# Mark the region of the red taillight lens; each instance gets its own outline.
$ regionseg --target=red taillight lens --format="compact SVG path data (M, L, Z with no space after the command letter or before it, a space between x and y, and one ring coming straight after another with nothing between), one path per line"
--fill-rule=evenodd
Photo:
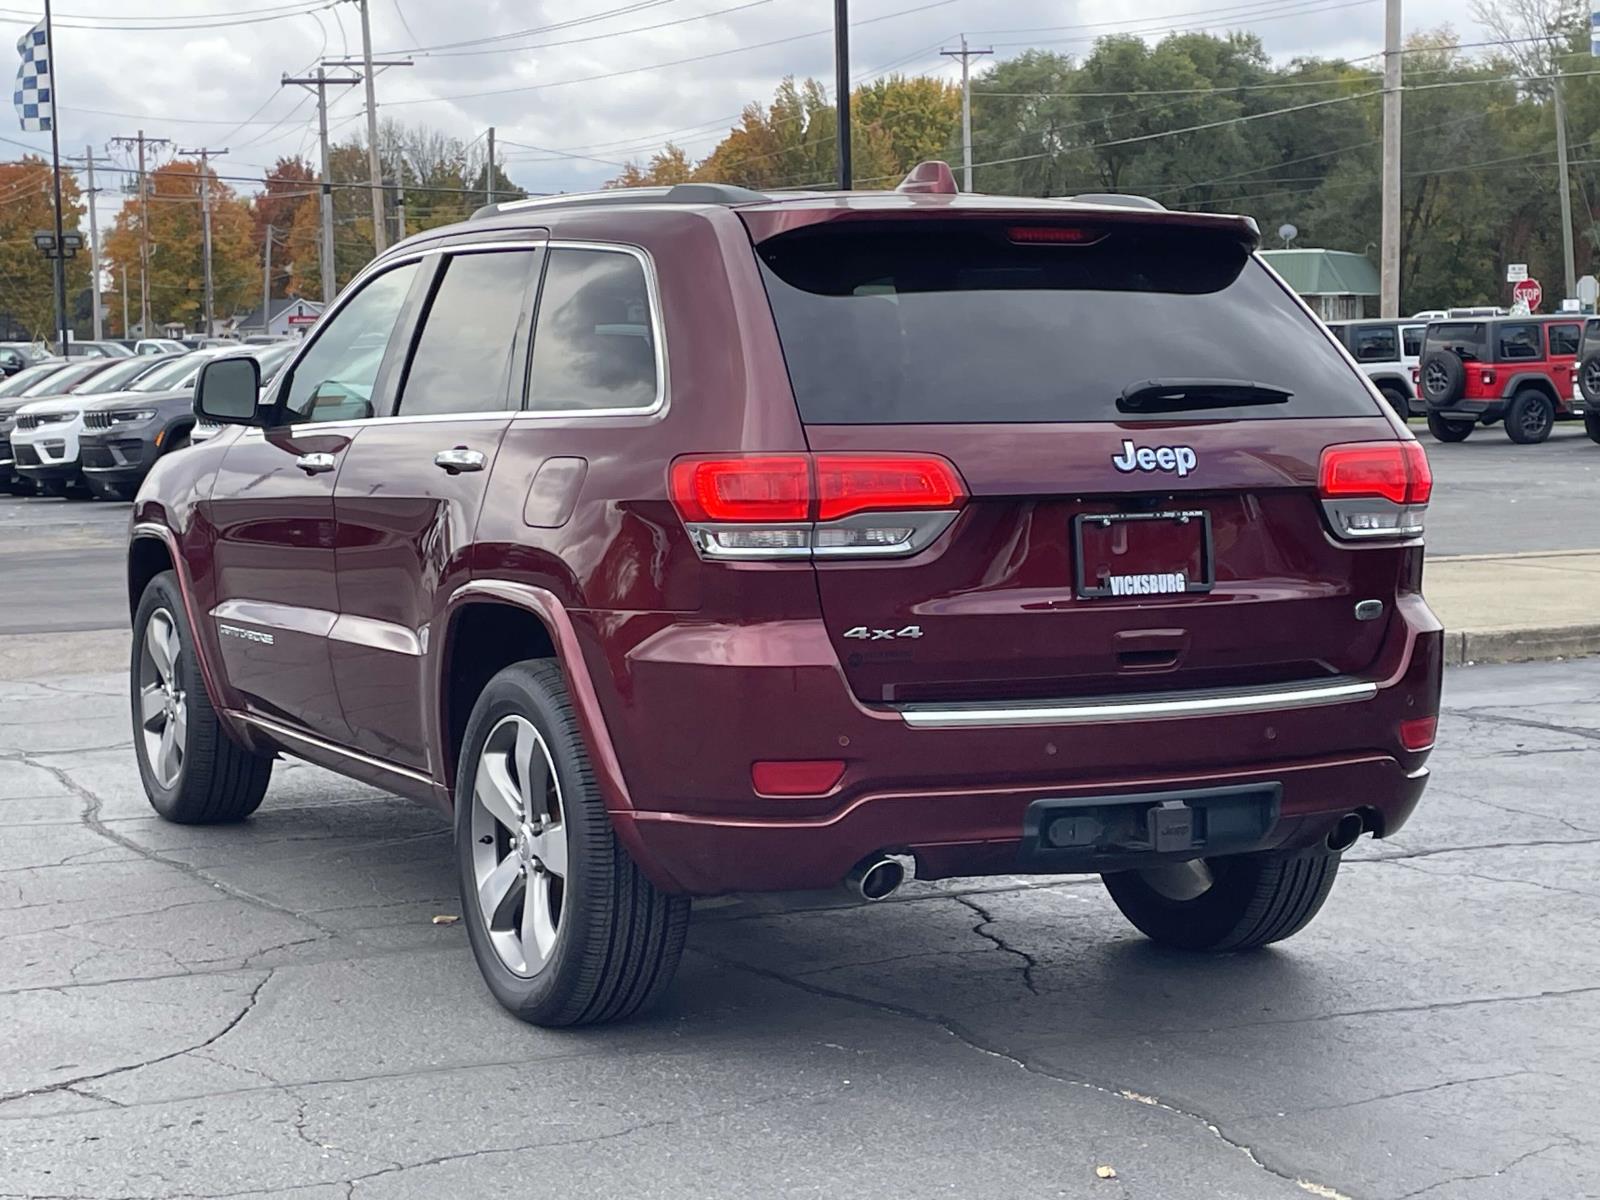
M1324 499L1379 497L1397 504L1426 504L1431 496L1432 481L1431 470L1421 445L1416 441L1339 444L1326 448L1321 455L1319 478L1320 493Z
M1008 229L1008 237L1013 243L1032 244L1065 244L1084 245L1099 241L1105 236L1102 231L1074 226L1013 226Z
M947 509L959 507L965 498L965 487L952 466L942 458L915 456L823 455L816 456L819 520L829 521L860 512Z
M1427 749L1435 743L1438 720L1437 716L1410 718L1399 723L1399 735L1402 746L1408 751L1419 751Z
M811 519L811 465L806 455L685 458L672 463L670 475L670 497L685 521L742 522L803 522Z
M824 796L835 787L844 774L846 763L838 760L807 760L803 761L759 761L752 764L751 773L752 784L757 793L768 796Z
M1491 386L1494 382L1494 374L1489 371L1483 371L1480 376L1481 382L1484 386Z

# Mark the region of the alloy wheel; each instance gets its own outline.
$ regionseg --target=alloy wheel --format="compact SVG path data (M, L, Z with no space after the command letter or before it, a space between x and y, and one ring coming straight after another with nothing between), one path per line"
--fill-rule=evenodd
M175 621L169 609L159 608L152 612L145 628L139 663L140 733L146 761L159 786L168 789L175 787L181 777L187 736L188 709L186 696L178 678L177 665L181 644Z
M1436 362L1429 364L1425 371L1425 387L1430 396L1441 397L1448 391L1449 381L1446 373L1443 367Z
M1539 437L1547 428L1550 423L1547 407L1542 403L1535 403L1525 406L1521 420L1521 426L1524 433L1533 438Z
M529 977L540 973L554 950L562 918L568 873L568 841L561 790L548 745L535 726L524 717L514 714L499 721L490 732L479 755L471 802L472 865L477 902L490 942L503 965L516 976Z
M1584 379L1589 393L1600 397L1600 362L1592 362L1585 368Z

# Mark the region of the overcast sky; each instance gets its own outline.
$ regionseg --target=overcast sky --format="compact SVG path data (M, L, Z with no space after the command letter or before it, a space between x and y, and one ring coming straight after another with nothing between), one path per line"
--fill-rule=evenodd
M426 123L470 139L495 125L509 177L533 192L594 186L671 137L696 158L708 153L749 100L766 101L784 74L833 78L830 0L372 0L373 41L380 54L410 54L416 65L384 71L377 82L380 113L411 123ZM230 148L217 167L224 175L257 176L280 155L316 154L315 107L303 89L279 87L281 74L304 72L323 56L360 55L359 10L345 0L56 0L56 57L63 153L81 154L87 144L127 166L132 156L108 142L141 129L182 149L205 145ZM858 82L885 70L954 75L954 64L937 53L963 33L1003 58L1032 45L1081 56L1105 33L1186 29L1254 31L1276 61L1304 55L1358 57L1381 49L1384 0L852 0L852 65ZM1466 13L1467 0L1406 0L1406 33L1451 23L1466 42L1484 36ZM330 111L335 138L360 128L362 89L339 89ZM33 22L30 0L0 0L0 13L15 38ZM49 135L21 133L13 120L1 145L19 155L27 146L49 155ZM100 205L108 217L120 200L113 191ZM113 174L101 184L114 190L124 179Z

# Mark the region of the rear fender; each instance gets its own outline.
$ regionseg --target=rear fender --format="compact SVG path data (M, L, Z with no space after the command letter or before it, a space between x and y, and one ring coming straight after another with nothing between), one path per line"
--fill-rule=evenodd
M457 607L476 598L490 598L529 611L540 620L548 632L562 671L602 798L620 842L654 884L666 891L679 892L684 890L670 872L654 858L639 837L632 818L634 807L574 625L565 605L553 592L530 585L495 579L477 579L461 586L451 595L442 626L447 628Z
M1525 371L1510 376L1502 390L1501 397L1508 400L1521 390L1531 387L1545 394L1559 409L1564 404L1558 391L1547 376L1543 372Z

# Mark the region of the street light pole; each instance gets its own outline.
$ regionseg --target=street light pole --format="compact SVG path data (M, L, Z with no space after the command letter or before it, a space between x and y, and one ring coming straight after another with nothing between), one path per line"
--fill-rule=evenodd
M1402 54L1402 0L1386 0L1383 104L1380 257L1380 316L1393 319L1398 317L1400 304L1400 257Z

